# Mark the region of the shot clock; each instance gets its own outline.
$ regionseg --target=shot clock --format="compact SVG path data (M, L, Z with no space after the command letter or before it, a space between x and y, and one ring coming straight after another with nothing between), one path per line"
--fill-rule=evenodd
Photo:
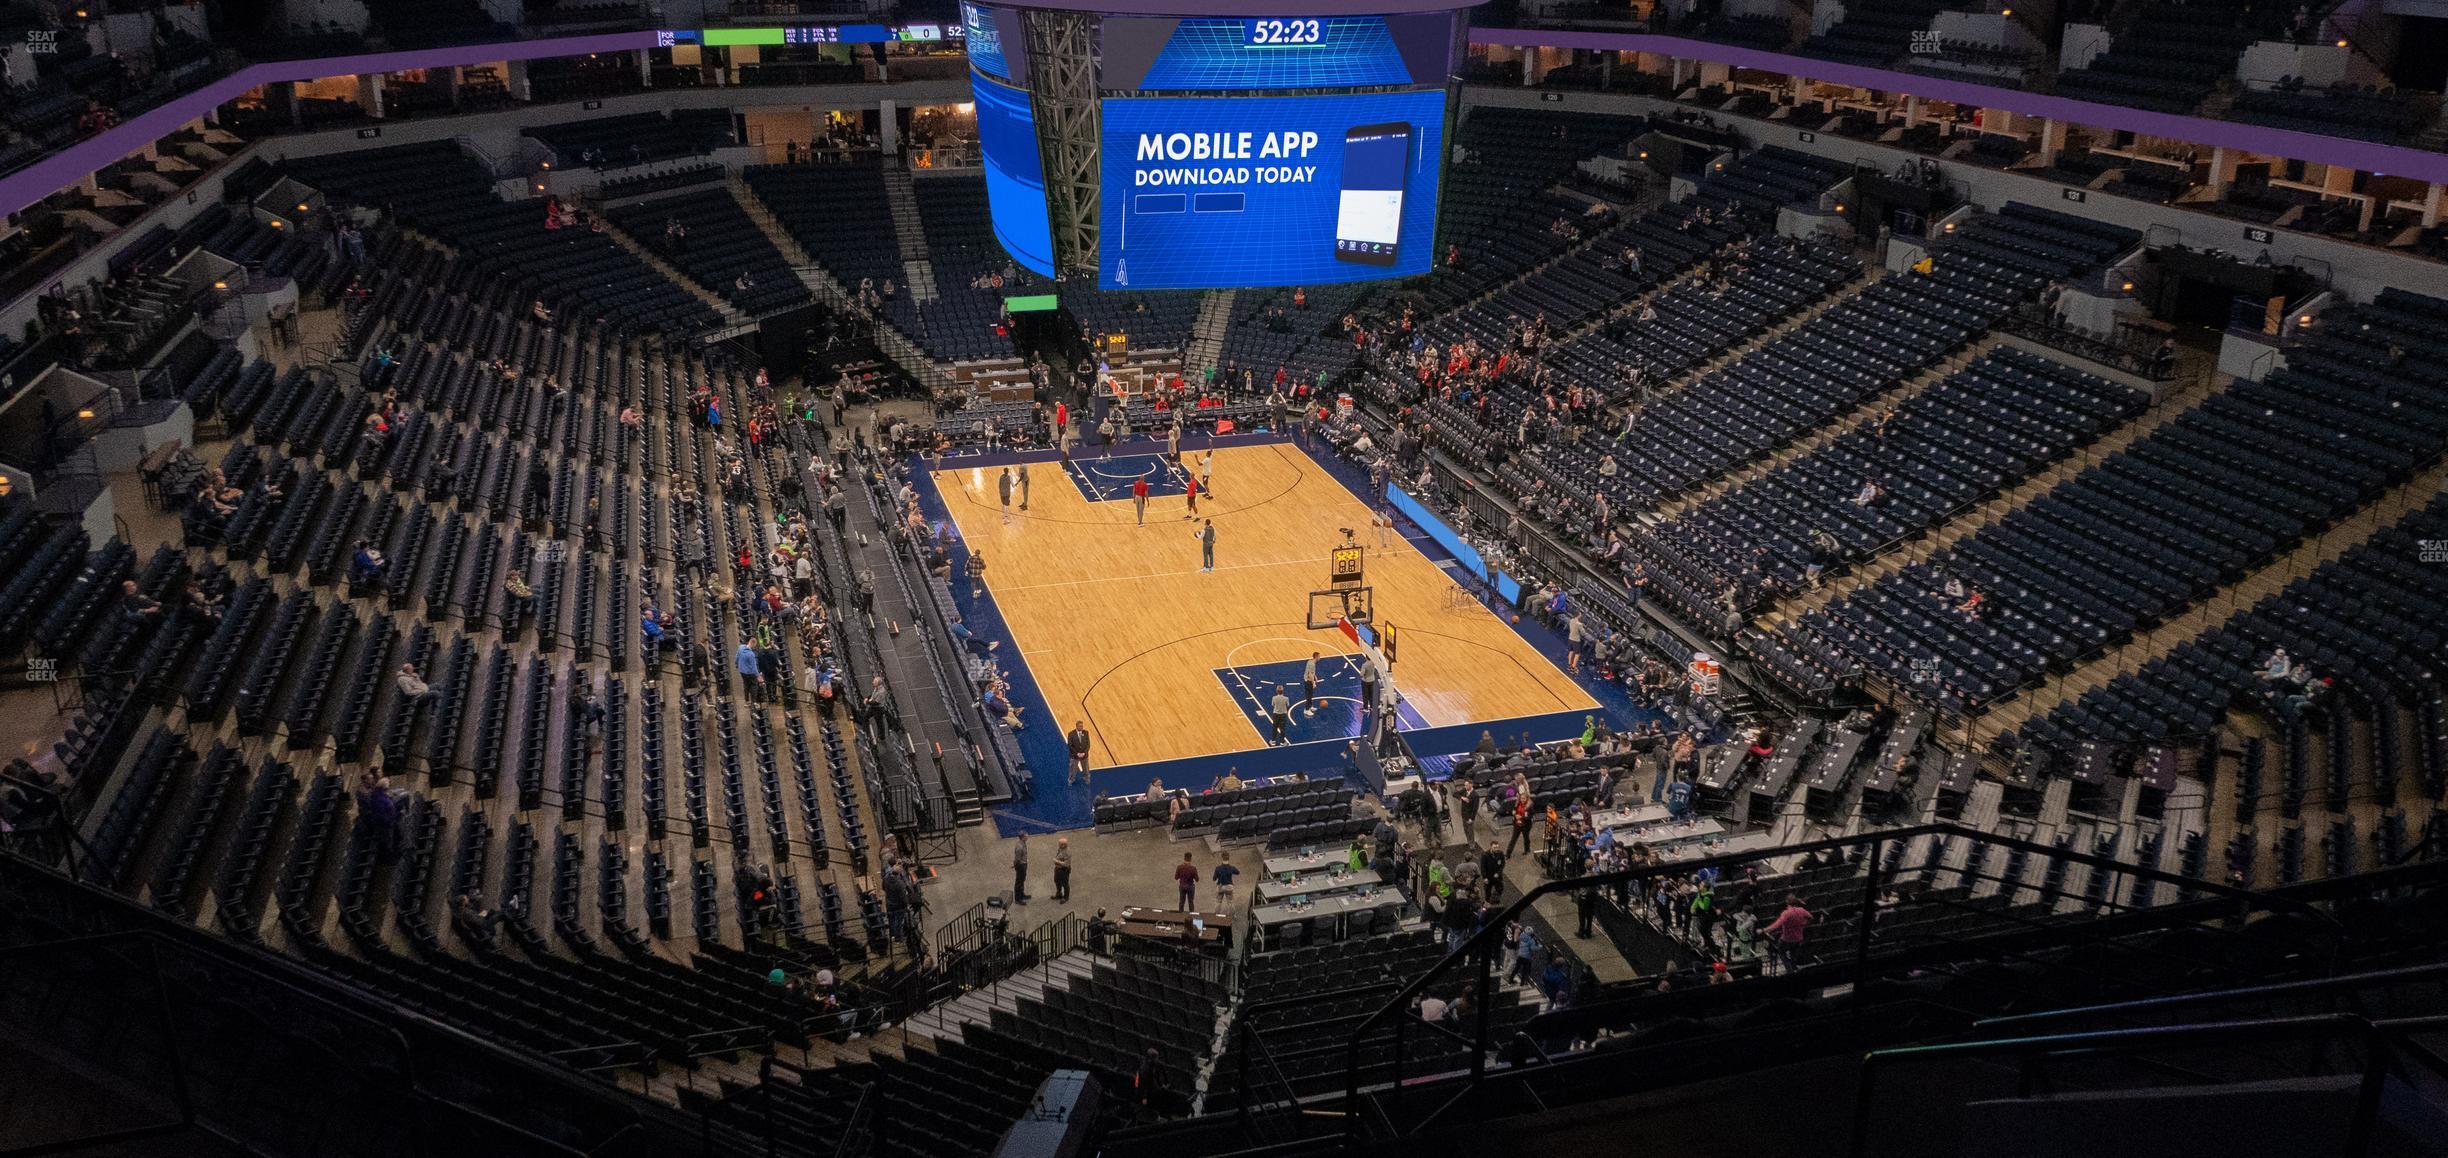
M1316 46L1325 42L1325 23L1317 18L1285 18L1281 19L1252 19L1245 22L1245 44L1257 47Z

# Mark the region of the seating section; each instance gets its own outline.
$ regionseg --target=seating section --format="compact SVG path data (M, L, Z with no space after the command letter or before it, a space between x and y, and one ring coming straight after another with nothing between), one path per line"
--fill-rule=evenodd
M2399 705L2432 702L2440 692L2434 665L2448 608L2448 576L2437 564L2425 564L2423 543L2448 541L2448 500L2436 499L2370 539L2198 637L2027 724L2021 733L2026 745L2064 752L2083 742L2168 743L2201 738L2223 723L2230 706L2242 704L2283 726L2298 714L2286 706L2287 695L2310 681L2325 681L2318 706L2344 701L2358 718L2396 717ZM2282 649L2309 674L2281 679L2262 678L2271 654ZM2380 748L2382 764L2394 768L2398 746Z
M983 180L963 176L914 179L912 184L937 293L936 299L921 304L911 295L898 296L891 311L896 325L912 335L934 357L953 362L1015 357L1001 304L1007 296L1051 292L1042 278L1017 268L994 239Z
M1578 223L1588 202L1560 194L1552 188L1569 174L1578 161L1636 137L1647 125L1636 119L1482 106L1469 109L1455 137L1463 158L1447 170L1439 230L1448 243L1426 285L1429 312L1438 314L1468 301L1581 239Z
M1653 583L1650 588L1674 600L1685 614L1706 615L1726 585L1735 585L1737 606L1748 606L1764 595L1803 590L1811 563L1832 569L1900 543L2019 482L2140 413L2149 401L2144 394L2033 354L2003 348L1909 399L1887 414L1657 527L1640 548L1645 563L1683 582ZM1837 545L1832 554L1811 542L1813 532L1825 532ZM1865 503L1865 487L1877 488Z
M2226 115L2233 119L2308 133L2355 138L2394 144L2417 134L2424 126L2424 112L2402 93L2367 85L2334 85L2323 88L2308 88L2301 78L2289 76L2269 88L2250 88L2238 93Z
M2256 29L2279 16L2275 8L2226 3L2190 4L2153 3L2144 5L2136 22L2114 35L2109 49L2084 67L2063 72L2058 77L2059 96L2168 113L2190 114L2200 106L2223 77L2231 76L2244 49L2260 36Z
M2134 444L1945 551L1809 614L1790 628L1744 642L1780 672L1814 671L1828 678L1856 668L1877 674L1911 698L1956 712L1975 712L2051 670L2129 638L2257 568L2398 484L2448 446L2448 399L2431 388L2447 302L2392 291L2395 308L2375 312L2408 328L2404 337L2427 343L2419 355L2391 356L2389 329L2362 330L2350 314L2328 332L2320 359L2297 359L2262 382L2239 381ZM2323 447L2311 456L2288 448Z
M292 161L287 166L298 179L331 195L387 210L397 222L452 245L473 272L491 276L524 307L541 301L563 325L601 324L620 334L651 332L682 338L717 327L720 316L682 287L660 277L612 239L581 229L545 229L541 203L500 201L482 166L449 143L407 146Z
M1630 434L1606 449L1621 469L1607 481L1596 482L1623 511L1657 504L1770 452L1853 409L1981 336L2018 302L2036 295L2045 283L2094 267L2138 242L2136 234L2050 211L2011 203L2004 212L1958 230L1942 247L1931 270L1887 278L1731 364L1645 405ZM1586 440L1565 457L1569 469L1595 482L1599 447Z
M653 249L703 287L728 300L751 317L799 307L813 300L810 292L758 225L743 211L727 188L714 188L631 204L610 210L611 221L641 244Z
M580 120L523 129L522 133L550 147L561 167L614 167L703 155L731 142L731 113L721 109L678 109L669 114L653 113Z
M747 184L795 242L854 292L866 285L880 293L884 282L904 280L900 246L880 163L870 159L835 164L749 166L742 172Z
M1656 294L1642 310L1615 314L1595 329L1558 347L1549 360L1567 382L1597 391L1612 401L1637 391L1626 384L1628 370L1637 367L1648 385L1662 384L1810 306L1860 274L1859 261L1830 247L1771 236L1725 254L1730 272L1721 278L1685 280Z
M1856 66L1876 68L1890 65L1913 50L1916 36L1929 32L1938 14L1954 6L1951 0L1908 0L1902 3L1851 6L1845 9L1844 18L1802 43L1800 53Z
M1211 1114L1231 1112L1247 1098L1270 1100L1327 1093L1340 1088L1345 1080L1349 1034L1400 986L1418 977L1444 955L1445 945L1432 929L1412 929L1350 938L1321 945L1252 954L1244 968L1243 999L1245 1027L1238 1027L1219 1057L1204 1108ZM1406 1034L1406 1072L1429 1075L1468 1066L1468 1042L1413 1025ZM1509 984L1497 986L1490 1009L1494 1038L1501 1043L1533 1011L1522 1002L1523 990ZM1363 1045L1362 1065L1373 1068L1390 1062L1393 1049L1391 1032L1378 1032ZM1455 1001L1477 983L1467 970L1450 973L1433 992L1440 1000ZM1258 1056L1244 1058L1242 1042L1255 1036ZM1245 1070L1252 1086L1246 1093L1238 1085Z
M1226 845L1268 837L1291 826L1332 823L1350 819L1354 793L1347 781L1335 780L1281 782L1229 792L1212 792L1190 798L1190 804L1172 819L1172 830L1177 837L1211 831Z

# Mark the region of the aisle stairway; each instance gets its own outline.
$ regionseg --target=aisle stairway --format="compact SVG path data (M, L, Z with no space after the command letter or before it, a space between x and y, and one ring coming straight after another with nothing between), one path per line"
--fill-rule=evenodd
M887 164L883 170L883 182L889 196L889 206L908 290L914 301L922 303L935 300L940 294L935 280L921 214L917 205L912 185L913 179L908 170L897 164Z
M1230 326L1238 296L1237 289L1207 290L1202 297L1199 314L1191 332L1190 340L1183 352L1181 363L1186 372L1197 373L1219 364L1222 347Z

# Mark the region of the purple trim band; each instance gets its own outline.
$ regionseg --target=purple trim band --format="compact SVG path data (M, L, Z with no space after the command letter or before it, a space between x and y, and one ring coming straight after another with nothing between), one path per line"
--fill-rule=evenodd
M15 213L174 132L184 124L262 84L373 72L377 73L654 48L657 34L647 31L504 42L423 50L260 63L243 68L0 178L0 215Z
M1843 64L1794 55L1664 35L1509 28L1473 28L1472 44L1656 53L1806 77L1810 79L1911 95L2177 140L2448 184L2448 154L2187 115L2165 114L1998 87Z
M992 0L992 6L1062 11L1082 11L1097 15L1148 15L1194 17L1333 16L1441 12L1473 8L1486 0Z
M2448 154L2185 115L2164 114L1957 81L1904 74L1674 36L1537 29L1473 28L1470 41L1482 45L1648 52L1715 62L2103 127L2448 184ZM185 123L261 84L336 76L654 48L655 33L643 31L516 41L415 51L262 63L249 66L0 178L0 214L12 214L169 134ZM1205 12L1279 13L1296 8L1306 13L1387 12L1387 0L1203 0ZM1418 10L1447 10L1459 6L1451 0L1411 0ZM1148 10L1182 7L1191 0L1138 0ZM1099 10L1120 11L1110 2Z

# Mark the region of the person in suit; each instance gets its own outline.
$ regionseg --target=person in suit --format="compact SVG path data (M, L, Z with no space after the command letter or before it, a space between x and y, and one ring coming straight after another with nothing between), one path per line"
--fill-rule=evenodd
M1070 766L1066 784L1088 780L1088 763L1091 747L1090 737L1085 728L1084 721L1075 721L1075 725L1066 738Z

